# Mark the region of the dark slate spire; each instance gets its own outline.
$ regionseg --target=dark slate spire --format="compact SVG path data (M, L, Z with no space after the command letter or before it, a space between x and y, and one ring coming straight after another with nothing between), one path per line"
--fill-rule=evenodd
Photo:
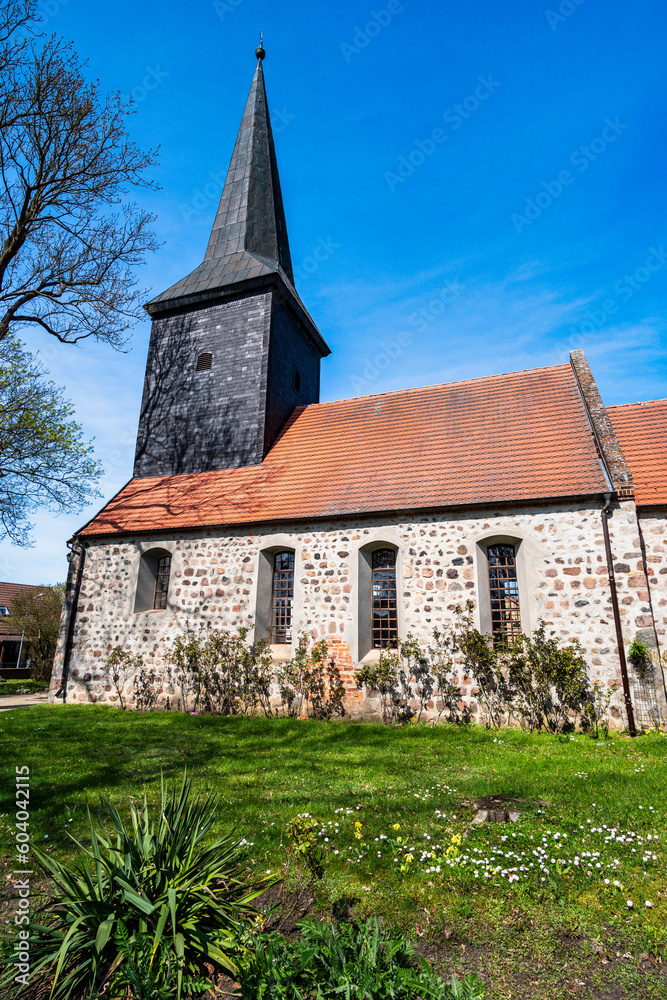
M179 475L261 464L296 407L319 402L321 358L331 353L295 289L262 68L265 53L261 41L256 53L258 61L204 260L193 272L145 305L153 320L137 439L134 473L136 478Z
M295 290L286 225L262 67L264 50L261 44L256 51L258 61L204 260L193 272L150 301L145 307L151 316L175 307L195 304L223 292L270 280L278 282L312 329L312 335L325 356L329 351Z
M259 58L239 130L204 261L224 258L239 251L243 251L280 265L292 283L293 277L286 225L262 67L262 62Z

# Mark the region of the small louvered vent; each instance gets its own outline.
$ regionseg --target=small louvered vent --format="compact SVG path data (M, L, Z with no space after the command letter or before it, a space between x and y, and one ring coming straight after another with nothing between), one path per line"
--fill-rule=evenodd
M211 369L212 365L212 354L207 352L206 352L199 355L197 359L196 370L198 372L206 371Z

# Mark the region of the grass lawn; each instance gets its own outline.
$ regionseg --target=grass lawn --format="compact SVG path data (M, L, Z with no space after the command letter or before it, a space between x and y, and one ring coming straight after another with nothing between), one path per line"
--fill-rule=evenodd
M30 765L32 841L55 854L76 856L65 831L84 837L86 804L96 806L102 793L116 803L144 791L155 802L161 776L178 779L187 765L199 790L215 790L221 797L220 826L234 828L250 842L249 863L274 872L286 861L284 827L296 814L309 813L318 820L326 872L316 891L318 911L330 913L345 900L357 915L377 914L404 927L446 974L478 971L488 984L487 998L667 998L667 874L667 737L590 739L426 725L390 728L377 724L207 717L172 713L136 714L107 708L45 705L0 714L0 840L5 874L13 868L14 766ZM524 800L518 823L471 826L474 797L500 793ZM13 916L9 902L2 920Z

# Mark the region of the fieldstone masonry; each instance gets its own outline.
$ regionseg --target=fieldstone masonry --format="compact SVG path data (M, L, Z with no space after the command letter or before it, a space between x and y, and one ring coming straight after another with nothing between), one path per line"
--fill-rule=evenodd
M88 542L73 638L67 700L113 703L116 697L102 667L105 656L116 645L142 655L147 667L162 671L168 645L188 623L210 622L214 627L253 626L256 612L258 556L262 549L278 544L295 550L294 632L326 639L345 680L347 711L355 716L376 714L378 706L358 692L353 674L359 664L358 577L359 550L371 542L385 541L398 547L399 631L428 641L434 626L441 628L453 619L454 607L472 599L479 617L481 588L488 587L482 542L499 537L520 540L521 613L523 630L531 630L543 618L564 643L575 637L582 642L593 679L620 690L620 673L600 515L601 504L535 506L509 512L433 514L416 519L363 517L326 521L306 526L262 527L255 530L227 529ZM625 644L629 645L639 631L654 627L659 644L664 645L667 626L667 518L644 519L639 529L634 503L628 500L615 506L610 527ZM132 612L140 555L154 546L173 552L168 608L164 611ZM67 623L64 618L52 683L52 698L60 684ZM459 677L465 699L479 716L475 685L468 676ZM625 723L621 694L614 694L612 714L619 728ZM289 654L285 647L274 647L277 657Z

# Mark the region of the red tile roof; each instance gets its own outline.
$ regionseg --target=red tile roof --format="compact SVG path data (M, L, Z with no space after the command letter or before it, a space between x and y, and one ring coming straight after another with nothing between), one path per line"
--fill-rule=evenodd
M635 500L639 506L667 504L667 399L607 407L608 412L633 477Z
M131 481L80 533L84 536L218 525L309 519L369 512L409 510L598 494L607 488L594 443L570 364L460 382L298 407L262 465L203 473Z
M0 606L8 607L11 613L12 600L21 593L36 590L36 586L24 585L4 582L0 582ZM0 640L19 637L21 632L21 625L14 620L11 616L4 616L0 615Z

